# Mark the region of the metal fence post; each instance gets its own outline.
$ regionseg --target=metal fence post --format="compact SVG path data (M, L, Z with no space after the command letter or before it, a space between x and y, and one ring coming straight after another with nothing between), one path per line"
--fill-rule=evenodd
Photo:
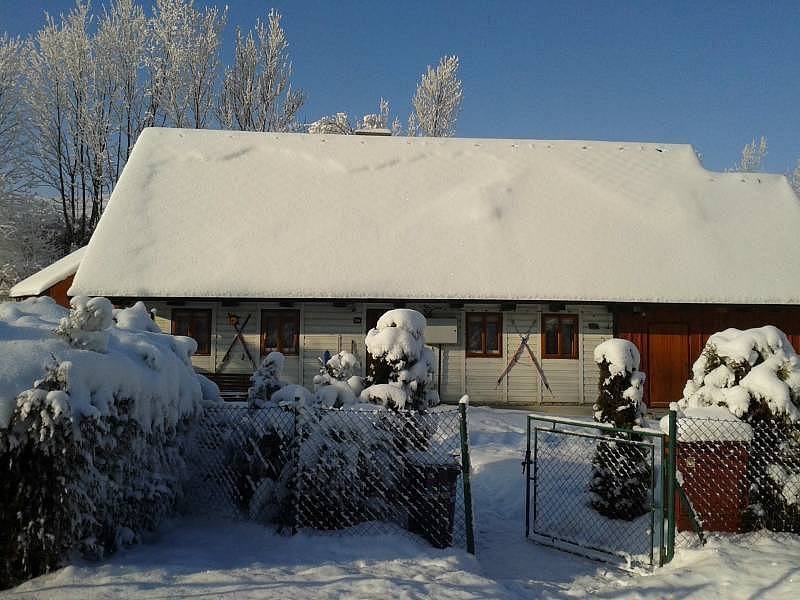
M677 463L677 414L675 410L670 410L668 418L668 453L669 453L667 465L667 537L666 562L671 561L674 556L675 548L676 520L675 493L676 489Z
M468 553L475 555L474 524L470 477L471 467L469 449L467 421L467 414L468 396L464 395L459 402L462 470L465 514L466 544Z
M525 479L525 503L525 536L527 539L530 535L530 476L531 454L531 418L529 415L526 419L526 448L523 468Z

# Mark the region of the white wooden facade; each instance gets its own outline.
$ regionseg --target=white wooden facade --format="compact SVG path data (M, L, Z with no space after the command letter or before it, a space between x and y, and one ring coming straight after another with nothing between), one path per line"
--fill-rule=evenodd
M440 394L444 401L453 402L466 392L474 403L508 406L555 405L590 405L596 397L598 372L593 360L593 351L598 344L612 336L612 315L603 304L567 304L555 308L547 304L518 304L512 308L498 304L465 303L462 307L445 303L407 303L407 307L421 311L432 321L447 319L457 324L457 343L432 344L441 373L434 374L434 382L441 382ZM367 311L373 309L388 310L394 306L390 303L296 302L289 305L272 302L210 302L190 301L174 303L148 301L148 306L156 309L156 321L163 331L170 332L172 310L204 308L212 310L211 356L196 356L193 361L198 371L206 373L247 374L253 372L253 366L239 343L234 344L227 363L223 364L224 355L234 342L236 333L231 323L237 317L240 324L248 319L242 334L254 361L260 361L261 311L292 310L299 312L300 321L298 354L287 356L283 378L312 388L312 381L319 369L319 359L326 350L333 354L343 350L353 352L364 362L365 354L364 339L367 329ZM541 359L541 315L554 313L575 315L578 319L578 359ZM501 313L503 317L502 355L497 357L467 357L464 316L474 312ZM549 381L553 394L544 389L534 365L526 353L498 387L497 380L519 346L520 334L530 331L529 344L540 362Z

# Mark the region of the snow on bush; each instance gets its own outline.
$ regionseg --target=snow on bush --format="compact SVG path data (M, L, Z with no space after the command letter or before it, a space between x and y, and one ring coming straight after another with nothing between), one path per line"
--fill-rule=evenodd
M5 586L59 566L73 550L96 559L131 541L173 512L182 492L185 432L199 412L205 391L213 396L215 388L203 384L192 369L191 356L196 347L194 340L134 328L122 329L113 323L113 309L105 298L75 298L69 313L47 298L0 305L0 463L0 530L15 542L0 546L0 585Z
M367 379L372 385L361 392L361 402L374 402L397 410L408 409L423 411L439 403L438 392L429 389L434 371L434 356L432 350L425 345L424 332L426 325L425 317L419 312L409 309L393 309L383 314L379 319L376 326L367 333L365 342L368 350L373 357Z
M680 408L712 406L723 406L738 417L750 418L759 415L768 415L794 422L800 421L800 360L783 332L771 325L747 330L729 329L712 335L692 368L693 377L686 384L683 397L679 402Z
M648 512L648 495L651 472L646 453L639 447L633 444L611 441L600 441L593 462L593 476L589 486L592 507L602 515L612 518L631 520ZM627 340L611 339L602 343L595 349L594 358L600 369L599 394L593 408L595 421L610 424L617 428L632 430L635 425L641 425L645 407L642 401L645 374L639 370L640 356L637 347ZM632 434L612 433L607 437L621 439L636 439Z
M358 402L358 396L363 389L363 383L360 377L356 374L361 368L360 362L356 356L350 352L342 351L323 364L319 374L315 376L313 380L317 403L323 406L331 408L337 408L353 406Z
M710 443L732 441L749 442L748 479L750 483L749 506L746 521L748 528L768 527L773 530L800 532L800 508L795 500L800 491L800 360L783 332L773 326L766 326L745 330L730 328L710 336L701 354L692 367L692 378L686 384L683 397L677 404L679 441L699 441ZM708 432L699 439L685 439L688 430ZM702 410L725 410L730 416L698 414Z
M250 380L251 386L248 390L248 402L251 407L264 407L272 398L273 394L286 385L280 378L285 362L285 357L281 352L274 351L267 354L256 371L252 375Z
M117 326L122 329L147 331L160 334L160 330L153 320L144 302L138 301L132 307L121 309L115 309L113 312L113 319Z
M83 296L76 296L70 300L71 309L68 316L61 319L56 333L65 337L73 347L102 352L106 351L109 335L108 330L113 320L113 306L110 301L102 297L90 298Z

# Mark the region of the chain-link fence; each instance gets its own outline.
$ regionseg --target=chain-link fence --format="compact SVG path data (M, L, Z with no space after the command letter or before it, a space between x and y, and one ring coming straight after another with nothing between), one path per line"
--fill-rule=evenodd
M526 535L533 540L596 558L617 560L630 565L652 565L663 558L664 523L665 513L662 470L665 438L661 432L641 428L634 433L595 423L531 415L528 419L528 443L525 463L527 479L526 498Z
M252 519L291 532L307 529L353 533L386 533L400 528L418 535L437 547L467 546L470 507L464 496L461 427L466 428L466 413L453 407L439 407L424 414L364 409L332 409L290 406L257 409L239 403L207 409L196 433L196 450L191 461L193 476L187 494L190 510L199 513Z
M746 423L740 420L684 417L677 420L677 473L679 500L676 504L676 546L695 545L700 539L697 533L721 532L728 533L763 531L790 534L800 534L800 424L791 424L772 419L761 419Z

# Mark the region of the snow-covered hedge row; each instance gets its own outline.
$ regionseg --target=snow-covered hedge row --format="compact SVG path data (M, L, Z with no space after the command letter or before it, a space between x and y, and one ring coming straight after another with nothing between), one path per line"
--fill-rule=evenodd
M195 374L190 359L196 348L194 340L158 333L143 304L115 312L107 299L76 297L69 312L46 298L0 305L0 532L0 586L4 587L59 566L73 550L97 558L135 540L140 532L154 528L161 519L173 512L180 498L184 474L183 451L184 433L199 414L204 400L215 401L220 397L214 385Z

